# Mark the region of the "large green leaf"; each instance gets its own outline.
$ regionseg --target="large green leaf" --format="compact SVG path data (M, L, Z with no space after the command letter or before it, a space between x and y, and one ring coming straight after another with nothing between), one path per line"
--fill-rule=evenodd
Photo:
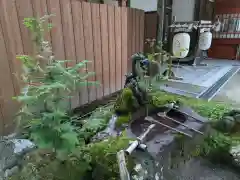
M35 96L30 96L24 95L26 96L19 96L15 98L13 98L20 102L27 103L25 104L30 104L34 103L37 99L37 97Z
M68 132L63 134L62 133L61 138L65 140L65 143L69 144L70 146L74 147L79 144L78 135L76 132Z
M44 149L50 149L54 147L53 141L50 141L53 139L51 139L48 131L46 130L37 130L39 131L32 132L31 135L31 139L33 139L34 143L39 147L37 148Z

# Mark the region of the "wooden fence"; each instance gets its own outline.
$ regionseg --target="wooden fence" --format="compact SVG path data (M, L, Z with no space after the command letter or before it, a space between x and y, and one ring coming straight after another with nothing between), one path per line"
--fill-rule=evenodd
M11 98L18 95L20 91L20 87L18 79L21 65L16 59L16 55L23 54L31 54L33 50L30 33L23 25L23 21L25 17L41 17L47 14L56 14L51 18L51 22L55 26L50 32L46 34L46 38L51 44L57 59L67 59L76 60L74 64L85 59L93 61L88 67L88 71L92 71L96 72L95 80L100 81L102 85L99 87L88 87L77 93L71 104L72 108L85 104L122 89L125 78L124 75L130 70L131 66L129 58L132 54L143 50L144 34L144 11L122 7L116 7L108 5L82 2L76 0L0 0L0 90L0 134L7 134L13 130L13 118L20 106Z

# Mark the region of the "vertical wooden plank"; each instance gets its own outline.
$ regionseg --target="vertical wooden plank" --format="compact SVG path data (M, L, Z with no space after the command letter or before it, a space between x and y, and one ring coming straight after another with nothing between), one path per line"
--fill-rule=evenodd
M121 8L121 10L122 16L121 14L122 21L121 19L122 25L122 49L121 47L122 51L122 85L121 89L122 88L124 87L125 79L125 75L127 74L128 68L127 70L128 62L128 48L127 50L128 44L128 38L127 34L128 28L128 23L127 12L127 8L123 7L125 8Z
M136 11L134 8L132 11L132 19L133 17L132 21L133 25L132 32L133 32L132 37L132 54L136 53L136 39L135 41L136 37Z
M132 63L131 61L131 57L133 53L132 47L132 43L133 29L133 9L129 8L128 9L128 15L127 13L128 17L128 47L127 45L128 51L128 72L131 72Z
M92 22L91 9L91 5L90 3L82 2L83 12L83 20L84 32L86 52L86 59L92 62L87 64L87 71L89 72L93 72L95 69L95 64L93 52L93 43L94 45L93 38L93 29ZM88 86L88 90L89 102L96 100L96 87L89 84ZM89 81L95 81L96 77L95 76L91 76L93 77L89 78Z
M139 46L140 50L140 51L144 51L144 44L145 40L144 37L145 31L144 33L145 23L144 25L145 21L145 15L144 11L141 11L140 16L140 29L139 27L140 31L140 32L139 36L140 34L139 40L140 48Z
M0 87L0 136L4 135L4 119L3 112L4 108L3 110L4 101L2 93L2 89Z
M0 2L0 24L1 32L0 43L3 43L0 51L2 56L2 60L0 69L1 73L1 77L4 77L2 84L5 84L2 88L3 104L3 115L5 119L5 128L4 126L5 134L13 130L14 125L13 120L14 116L17 112L19 108L19 104L11 99L13 98L11 97L19 95L20 91L20 87L21 83L20 82L21 64L19 60L16 60L16 55L23 54L23 49L22 47L23 43L21 37L18 19L15 1L11 0L4 0Z
M105 4L101 4L100 7L100 20L101 28L100 28L102 40L102 53L103 71L103 80L104 96L109 95L110 93L110 81L109 77L110 71L109 73L109 68L108 43L109 38L108 35L108 24L107 17L108 19L107 9L107 5Z
M132 24L131 20L132 22L131 15L131 8L128 8L127 17L128 15L128 59L130 57L131 53L132 46L130 45L132 44L131 41L132 37L131 39L132 33Z
M52 40L52 50L56 59L59 60L64 60L66 59L64 43L65 43L63 38L64 34L63 36L62 16L60 2L62 0L50 0L47 2L48 10L49 14L54 14L55 16L50 19L50 23L54 24L53 25L53 27L50 32ZM67 103L70 101L66 101L66 108L70 108L70 103Z
M48 6L48 1L52 1L50 0L43 0L39 1L40 3L41 11L41 15L38 17L42 17L46 15L50 15L50 14ZM51 41L51 35L50 31L47 31L47 27L45 27L46 31L44 35L44 37L47 41L51 43L52 39ZM52 21L49 19L48 22L49 23ZM39 0L34 0L37 1Z
M45 0L40 0L42 1L36 0L32 0L33 14L34 17L38 19L43 17L44 16L49 15L47 8L47 1ZM45 29L44 36L45 41L48 41L51 45L51 39L50 32L48 26L49 21L50 23L50 19L49 19L45 22L44 26L45 24L44 31Z
M33 11L34 17L38 18L42 17L44 13L43 12L41 6L42 2L41 4L42 1L36 0L32 0L33 7Z
M103 62L102 56L101 45L101 41L104 39L101 39L100 25L100 15L99 4L93 3L91 4L92 12L92 18L93 30L94 48L94 55L95 65L96 81L97 81L102 84L98 87L97 88L97 97L98 99L102 98L104 94L103 89L102 82L103 84L103 69L102 64L103 66L102 60ZM115 53L114 55L114 59L111 60L115 62ZM115 67L114 68L115 70Z
M136 37L135 39L136 47L136 52L141 52L140 49L140 45L139 47L140 43L139 45L140 30L140 18L141 10L136 9L135 12L136 13L135 20L136 32L135 30L136 34L135 38Z
M73 24L71 4L70 0L63 0L65 1L60 1L60 5L62 18L63 36L66 59L71 61L67 62L67 67L72 67L76 65L75 43L73 28ZM74 96L78 96L78 93L74 93L72 94L71 94L73 97L72 97L70 102L71 104L70 108L73 109L77 107L79 103L79 97L75 98Z
M14 95L14 87L12 78L12 74L10 66L10 64L12 56L8 55L7 50L8 46L6 46L6 41L10 41L12 39L10 39L6 36L3 33L3 26L7 26L6 22L0 21L0 52L1 56L0 61L0 76L1 92L1 100L3 115L3 125L4 123L3 129L4 133L9 133L12 129L13 122L13 118L18 109L17 105L18 104L11 99ZM0 7L4 8L7 6L0 6ZM4 10L2 9L0 8L0 10Z
M52 43L52 48L56 59L62 60L65 59L65 51L63 37L62 22L61 15L60 4L59 0L50 0L48 1L48 5L49 13L51 14L55 14L55 16L50 19L50 20L53 25L53 27L51 31Z
M74 40L73 27L72 19L71 8L70 0L63 0L65 1L60 1L61 14L62 20L63 35L63 39L64 45L66 58L67 60L71 60L71 62L68 62L67 65L69 67L74 66L76 63L75 58L76 58L75 54L75 50L74 46L75 46Z
M122 54L121 50L122 44L122 31L121 14L121 8L115 7L115 32L116 50L116 91L121 90L122 80Z
M20 24L21 34L23 42L23 45L24 53L30 55L32 54L34 49L33 50L32 36L30 31L24 26L23 21L24 23L24 18L29 18L33 17L33 13L32 4L31 0L25 0L23 1L16 1L17 11Z
M116 72L115 49L116 49L115 46L116 41L115 40L115 24L115 17L114 6L108 6L108 23L109 41L109 59L110 65L109 63L110 75L110 93L114 93L116 90Z
M4 0L0 2L0 18L2 22L2 32L5 40L7 52L8 54L9 66L12 76L12 80L14 84L14 87L15 95L19 94L20 90L20 82L21 64L19 60L16 60L16 55L21 54L23 54L23 44L20 32L20 30L15 2L11 0L9 1Z
M73 20L74 32L75 40L76 58L78 63L86 59L85 52L85 42L83 28L83 16L82 3L81 3L77 1L72 1L72 12ZM79 105L83 105L87 103L88 103L88 91L87 87L83 87L80 89L79 96ZM81 68L80 71L85 73L86 72L85 69Z

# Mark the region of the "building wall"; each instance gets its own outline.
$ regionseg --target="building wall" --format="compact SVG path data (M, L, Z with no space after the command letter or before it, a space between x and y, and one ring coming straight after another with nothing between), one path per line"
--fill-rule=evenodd
M172 16L176 16L176 21L193 21L195 17L195 4L196 0L173 0L172 11Z
M133 8L141 9L145 11L145 12L156 11L157 11L157 0L130 0L130 7Z
M211 49L209 49L209 57L221 59L235 59L236 57L237 47L240 43L240 38L214 38L213 40ZM215 13L216 15L227 14L240 14L240 0L221 0L217 1L216 0L215 9Z

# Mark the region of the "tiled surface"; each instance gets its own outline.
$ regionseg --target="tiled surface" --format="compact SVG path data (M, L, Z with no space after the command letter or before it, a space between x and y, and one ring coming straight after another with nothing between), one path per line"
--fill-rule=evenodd
M173 70L176 74L176 75L181 77L184 79L180 82L187 83L188 83L200 86L207 87L211 86L213 84L224 75L232 68L232 65L227 65L218 63L212 64L212 63L205 67L204 66L202 67L184 66L181 68L173 68Z
M240 95L239 97L240 91L240 72L237 73L237 74L232 77L229 81L217 94L213 99L213 100L218 101L231 103L232 104L239 108L240 102Z
M205 63L209 65L207 66L199 66L195 67L191 66L183 66L180 68L173 68L173 70L177 76L181 77L184 79L180 81L175 81L171 82L171 86L169 83L170 88L161 86L162 89L168 90L174 93L176 91L173 89L180 89L188 92L195 93L201 93L198 91L204 91L202 90L206 89L211 86L229 71L230 71L233 65L239 65L240 67L240 62L236 61L226 60L206 60L202 63ZM199 87L196 90L195 87Z
M240 61L238 60L239 61L235 60L231 60L217 59L210 59L202 61L205 63L212 64L227 65L236 65L240 66Z

